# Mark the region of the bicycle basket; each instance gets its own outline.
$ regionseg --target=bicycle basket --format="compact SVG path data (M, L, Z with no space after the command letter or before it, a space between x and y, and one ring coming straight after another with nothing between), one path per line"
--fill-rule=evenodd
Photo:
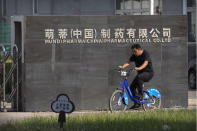
M127 73L129 72L125 71L121 71L121 76L127 76Z

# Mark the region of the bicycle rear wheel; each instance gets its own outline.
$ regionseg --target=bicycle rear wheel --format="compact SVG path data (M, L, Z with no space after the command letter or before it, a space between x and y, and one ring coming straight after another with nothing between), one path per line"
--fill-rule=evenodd
M109 102L110 111L112 112L115 111L125 111L127 107L127 106L124 101L124 99L121 100L121 98L123 95L123 94L122 90L115 90L112 95Z
M157 98L153 96L153 101L155 102L151 103L145 103L142 105L144 110L144 111L151 110L160 109L161 105L161 98ZM143 99L145 100L152 101L152 99Z

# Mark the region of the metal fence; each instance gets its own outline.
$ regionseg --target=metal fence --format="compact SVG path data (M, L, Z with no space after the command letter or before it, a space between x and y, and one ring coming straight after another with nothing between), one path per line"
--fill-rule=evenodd
M19 60L18 53L18 49L16 45L13 46L12 51L13 52L7 52L6 54L5 47L2 45L0 45L1 50L0 57L0 79L2 79L2 81L0 84L0 111L8 111L8 108L6 107L6 103L12 103L12 105L10 111L18 111L19 105L18 107L19 95L18 87L19 89L18 70L18 58ZM11 89L8 94L7 92L6 94L6 88L7 90L9 86L8 85L9 81L11 81ZM11 63L11 68L7 69L9 67L7 66L6 65L9 58ZM7 95L8 97L5 96Z

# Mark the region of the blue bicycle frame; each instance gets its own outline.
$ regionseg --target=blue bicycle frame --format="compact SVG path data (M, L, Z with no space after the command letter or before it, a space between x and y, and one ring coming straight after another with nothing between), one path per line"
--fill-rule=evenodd
M121 101L122 101L124 97L124 101L127 106L128 104L128 97L126 91L126 89L131 99L132 100L136 103L152 103L154 102L153 97L153 96L157 98L160 98L161 96L160 92L156 89L152 88L147 91L145 90L142 91L145 92L144 96L142 96L146 99L151 99L150 101L146 100L143 100L141 101L135 98L134 97L132 93L128 84L127 79L124 79L124 82L119 83L122 85L123 93L123 95L121 97Z

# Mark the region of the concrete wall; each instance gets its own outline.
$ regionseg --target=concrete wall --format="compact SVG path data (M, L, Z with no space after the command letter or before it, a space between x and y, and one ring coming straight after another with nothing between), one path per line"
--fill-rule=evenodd
M162 94L162 107L171 107L176 106L187 107L187 39L186 16L26 16L24 23L24 72L24 105L25 111L50 111L50 104L56 97L60 93L67 93L76 106L76 110L83 109L89 109L93 110L108 109L108 100L112 93L119 85L121 78L117 72L113 71L114 68L128 60L131 54L130 48L133 43L123 44L110 44L106 47L106 43L98 44L61 44L53 46L50 44L44 44L45 35L43 31L47 28L55 28L53 29L63 28L80 27L78 28L92 27L99 28L104 27L108 27L112 30L116 27L123 27L127 28L131 27L138 28L148 28L157 27L159 30L162 27L170 27L172 32L172 42L168 43L140 43L145 49L149 51L153 61L153 65L155 72L155 76L150 82L145 84L145 88L156 88L160 90ZM134 72L129 78L130 83L135 74Z

